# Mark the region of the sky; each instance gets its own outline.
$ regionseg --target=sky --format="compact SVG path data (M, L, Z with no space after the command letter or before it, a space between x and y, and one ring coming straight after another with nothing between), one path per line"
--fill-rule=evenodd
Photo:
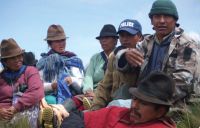
M119 23L125 19L135 19L139 21L142 26L142 30L143 34L150 34L154 33L148 15L154 0L1 0L0 5L0 40L11 38L14 38L21 48L27 51L31 51L35 54L37 59L40 59L40 54L48 51L49 49L47 43L43 40L46 38L47 32L48 27L52 24L60 24L64 28L67 38L68 36L66 50L71 51L77 54L82 60L85 66L87 65L92 55L96 53L101 51L101 47L98 40L94 39L99 35L100 31L104 24L112 24L118 29ZM180 27L184 29L187 33L195 35L195 38L200 39L200 0L173 0L177 7L179 15L178 23L180 23Z

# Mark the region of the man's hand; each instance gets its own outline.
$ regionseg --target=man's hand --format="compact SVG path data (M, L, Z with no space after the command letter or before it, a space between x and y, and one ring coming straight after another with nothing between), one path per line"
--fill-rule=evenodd
M68 85L71 85L72 83L72 78L70 77L66 77L65 80Z
M134 67L141 66L143 64L144 60L143 54L136 49L134 48L130 48L132 49L128 49L125 54L125 57L129 64Z

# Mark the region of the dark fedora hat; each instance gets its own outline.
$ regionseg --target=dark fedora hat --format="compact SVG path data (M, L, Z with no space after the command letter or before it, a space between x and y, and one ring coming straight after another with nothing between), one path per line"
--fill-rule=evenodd
M106 26L105 24L101 30L100 34L97 38L96 36L96 39L100 39L102 37L114 37L118 38L118 37L115 27L111 24L106 24Z
M152 103L163 105L171 106L172 104L172 98L174 93L175 87L174 80L170 77L167 75L161 72L160 72L157 71L152 73L144 79L139 83L137 88L130 88L129 91L131 94L139 99Z
M14 39L10 38L11 39L6 39L2 40L0 47L1 53L0 51L1 55L1 59L9 58L14 57L16 56L24 53L24 49L23 51L18 45Z

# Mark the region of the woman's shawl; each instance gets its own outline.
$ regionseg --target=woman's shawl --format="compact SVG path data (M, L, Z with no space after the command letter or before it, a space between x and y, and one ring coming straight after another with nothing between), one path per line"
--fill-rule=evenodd
M68 76L73 76L73 75L70 69L71 69L71 67L78 67L81 73L84 69L81 59L80 60L77 56L70 54L70 56L67 56L67 54L63 54L61 55L57 53L48 54L43 54L37 65L37 69L38 67L39 71L42 71L43 76L42 74L43 81L48 82L52 82L55 80L56 80L58 84L57 97L57 102L60 103L64 102L65 99L71 97L72 95L70 92L69 86L68 86L66 82L64 82L64 78L65 78Z

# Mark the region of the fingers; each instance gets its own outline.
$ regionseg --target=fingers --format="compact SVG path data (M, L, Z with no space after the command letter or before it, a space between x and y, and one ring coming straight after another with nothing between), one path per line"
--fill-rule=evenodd
M53 90L56 90L57 88L57 82L55 80L51 85Z
M72 78L70 77L66 77L65 80L68 85L72 84Z
M4 120L11 120L13 118L14 114L10 109L1 109L0 116L1 119Z
M9 109L9 110L11 113L16 114L17 112L16 108L13 106L12 105Z
M143 54L142 53L135 49L129 49L125 54L126 59L130 65L135 66L133 67L141 66L143 64L144 60Z

